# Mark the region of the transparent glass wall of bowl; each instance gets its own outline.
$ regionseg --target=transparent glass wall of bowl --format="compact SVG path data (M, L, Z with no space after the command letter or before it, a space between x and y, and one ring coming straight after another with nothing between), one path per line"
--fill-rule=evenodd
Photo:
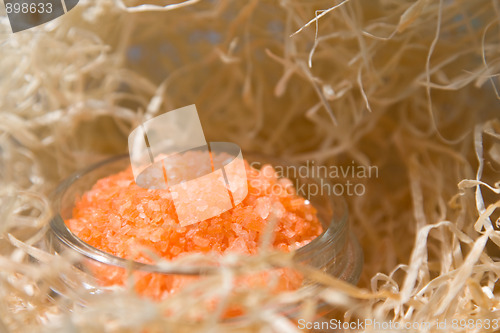
M155 265L132 262L105 252L91 246L74 235L65 225L64 220L71 218L73 208L76 201L100 179L115 173L125 170L130 164L128 155L121 155L102 162L73 175L60 184L53 197L53 207L55 214L50 224L51 228L47 237L47 245L52 252L62 253L66 251L79 253L84 260L92 261L101 266L106 265L139 271L179 275L201 275L210 273L206 267L188 267L184 270L172 271ZM310 243L296 251L295 259L299 262L312 266L344 281L355 284L358 280L362 269L363 261L362 251L355 237L349 229L347 206L343 198L334 196L318 195L309 198L312 205L317 209L319 218L323 226L324 232ZM91 292L104 292L106 288L101 287L86 267L85 263L81 262L76 265L84 275L85 287ZM285 161L263 155L245 153L244 158L261 166L267 164L285 166L290 164ZM318 180L304 178L292 179L295 184L306 184ZM69 288L75 287L73 282L68 280ZM62 294L63 290L53 290L57 293ZM303 283L311 287L307 280Z

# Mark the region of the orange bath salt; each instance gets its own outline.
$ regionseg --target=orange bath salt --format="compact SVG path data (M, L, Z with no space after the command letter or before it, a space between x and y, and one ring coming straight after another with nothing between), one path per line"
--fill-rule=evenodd
M271 219L275 219L273 247L287 252L307 244L323 231L314 207L306 200L297 194L290 180L277 177L275 170L269 164L259 170L252 168L245 160L245 166L247 177L248 195L240 204L218 216L183 227L179 224L173 200L168 190L142 188L135 183L131 168L101 179L76 202L71 219L64 221L69 229L82 240L99 249L120 257L146 263L153 263L152 259L138 249L147 248L158 256L170 260L189 253L206 253L211 252L221 255L231 252L252 255L257 253L262 235ZM166 275L140 272L134 275L136 291L141 295L160 300L192 281L193 277ZM91 269L103 285L123 285L128 277L122 269L101 264L93 264ZM299 287L302 281L300 276L281 270L279 290L291 290Z

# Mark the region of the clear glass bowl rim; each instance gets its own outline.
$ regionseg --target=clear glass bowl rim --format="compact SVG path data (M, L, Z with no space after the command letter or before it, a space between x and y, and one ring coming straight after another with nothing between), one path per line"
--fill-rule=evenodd
M145 264L140 262L119 257L96 248L88 244L72 233L66 225L60 213L62 199L67 189L76 181L95 170L110 164L124 160L129 158L128 154L124 154L115 156L92 165L72 175L64 180L56 189L51 199L53 205L54 215L50 222L51 237L56 237L58 241L62 243L69 248L86 257L97 261L104 264L111 265L123 268L148 272L164 274L183 275L204 275L209 274L219 269L214 266L197 266L177 268L171 268L164 265ZM358 242L348 229L348 213L347 204L343 197L329 195L329 200L336 200L336 207L342 211L335 213L329 223L322 221L324 229L323 233L306 245L296 250L294 256L298 261L313 256L327 244L335 243ZM250 156L257 157L262 157L266 164L269 160L282 163L283 160L260 154L250 153L245 153L245 157ZM359 244L354 244L355 252L360 252ZM357 277L353 277L351 280L356 281L359 276L359 272L356 272ZM358 260L362 260L362 253L360 253L361 258L354 258ZM286 165L292 165L289 163L284 163Z

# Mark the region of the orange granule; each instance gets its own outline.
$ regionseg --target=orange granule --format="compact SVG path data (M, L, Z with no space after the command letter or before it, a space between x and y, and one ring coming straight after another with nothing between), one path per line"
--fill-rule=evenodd
M199 252L206 253L212 251L218 254L233 252L252 255L258 251L259 240L267 224L273 216L277 218L273 246L277 249L288 252L308 243L323 231L317 217L315 208L303 198L297 195L291 181L285 178L278 178L274 169L269 165L265 165L259 170L252 168L245 160L248 188L248 194L242 203L218 216L184 227L179 226L172 199L169 190L145 189L135 184L131 168L99 180L75 205L72 218L65 221L71 231L87 243L99 249L120 257L146 263L153 263L151 259L137 248L148 248L163 259L174 259L182 254ZM175 291L194 278L169 276L149 273L140 273L136 278L136 289L140 294L160 300L170 293ZM127 274L122 270L100 264L93 266L93 270L104 285L124 284ZM289 290L299 287L302 279L295 274L284 274L280 289Z

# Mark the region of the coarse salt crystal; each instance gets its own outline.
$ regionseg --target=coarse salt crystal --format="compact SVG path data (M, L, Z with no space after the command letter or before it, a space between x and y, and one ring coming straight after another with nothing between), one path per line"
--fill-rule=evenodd
M261 197L256 200L255 208L255 212L263 219L266 219L269 215L271 211L271 202L270 198L266 197Z

